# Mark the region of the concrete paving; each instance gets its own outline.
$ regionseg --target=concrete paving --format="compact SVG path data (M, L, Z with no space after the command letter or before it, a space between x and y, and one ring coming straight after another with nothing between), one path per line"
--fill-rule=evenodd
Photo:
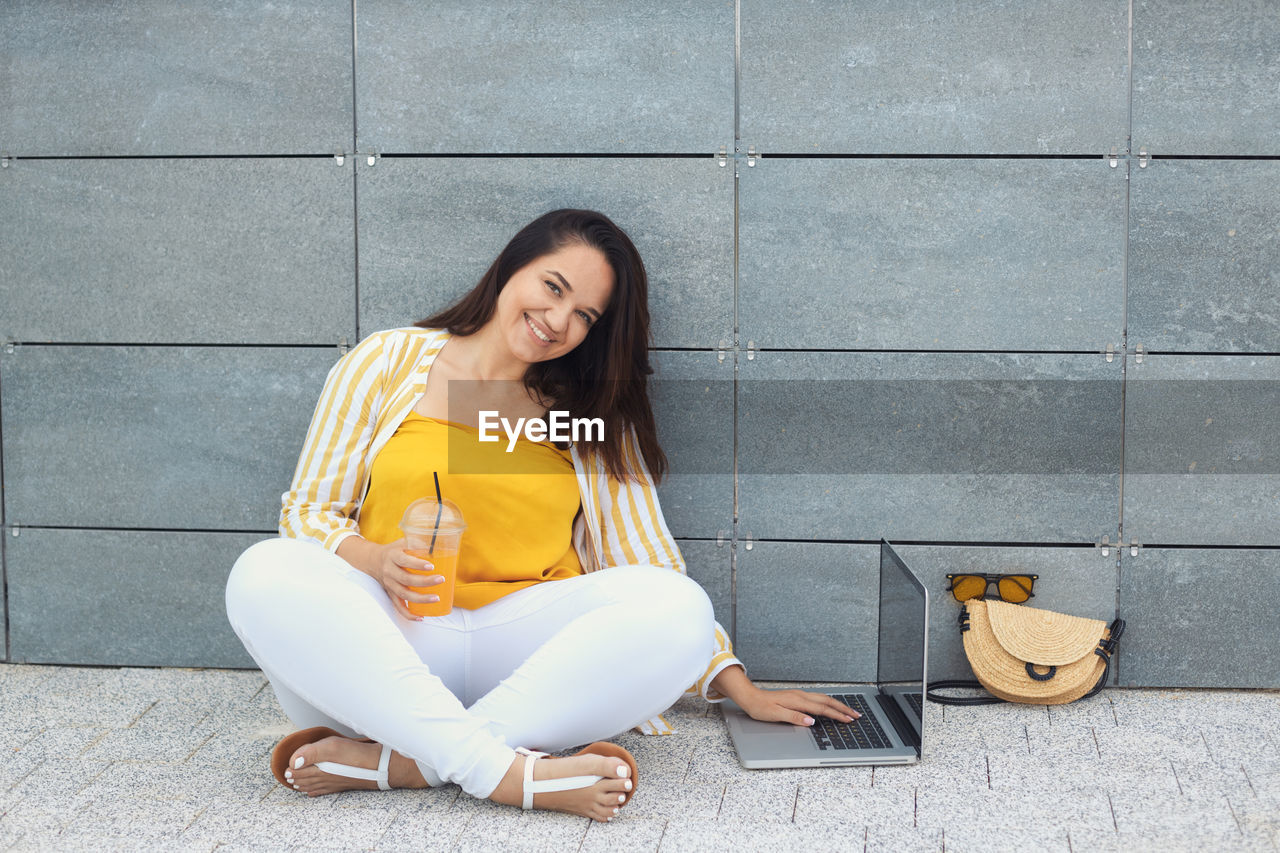
M619 736L640 764L638 792L619 818L607 825L559 814L522 811L471 798L452 786L426 791L350 792L311 800L277 784L267 768L270 749L292 728L258 671L61 667L0 664L0 850L284 850L772 851L1037 850L1280 850L1280 691L1114 690L1072 706L927 707L925 761L913 767L751 771L739 767L718 710L699 700L684 700L669 715L679 733L668 737Z

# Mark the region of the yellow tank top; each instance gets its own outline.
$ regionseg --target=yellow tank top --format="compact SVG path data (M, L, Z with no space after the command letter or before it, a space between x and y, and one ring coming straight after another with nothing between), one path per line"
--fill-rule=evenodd
M547 443L537 443L521 438L509 454L505 435L497 442L479 442L476 428L410 413L373 460L370 485L358 519L362 537L382 545L403 538L398 526L406 506L416 499L435 495L432 471L439 473L441 494L459 507L467 525L459 553L455 606L473 610L515 591L543 581L562 579L584 573L572 542L572 525L580 506L580 495L570 453Z

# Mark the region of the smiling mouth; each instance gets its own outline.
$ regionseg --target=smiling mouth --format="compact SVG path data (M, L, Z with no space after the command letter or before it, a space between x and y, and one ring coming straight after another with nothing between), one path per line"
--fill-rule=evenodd
M528 327L539 340L545 343L552 343L554 340L548 337L539 329L535 325L529 316L525 313L524 318Z

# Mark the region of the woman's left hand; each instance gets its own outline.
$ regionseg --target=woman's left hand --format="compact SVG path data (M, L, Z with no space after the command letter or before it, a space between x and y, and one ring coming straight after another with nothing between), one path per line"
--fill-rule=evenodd
M798 689L791 689L778 691L764 690L752 685L731 698L749 715L755 720L784 722L805 726L813 726L815 715L825 716L844 722L849 722L862 715L827 694L806 692Z

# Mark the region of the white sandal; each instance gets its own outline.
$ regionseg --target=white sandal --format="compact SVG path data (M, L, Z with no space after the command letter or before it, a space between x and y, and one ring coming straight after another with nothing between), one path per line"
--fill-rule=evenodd
M548 756L549 753L535 751L516 746L515 752L528 756L524 766L523 794L522 809L528 810L533 808L533 798L535 794L570 790L590 787L605 778L597 775L576 776L534 781L533 776L533 767L537 759Z
M336 775L363 780L371 780L377 782L379 790L390 790L388 771L392 749L387 745L382 743L378 768L376 770L357 767L334 762L324 761L315 762L313 766L325 772Z
M287 787L295 787L290 777L292 768L288 767L288 762L299 748L328 737L347 737L329 727L312 727L292 734L281 740L273 750L271 758L271 770L276 779ZM326 772L351 778L376 781L380 790L390 790L388 770L392 748L382 744L379 765L376 771L327 761L315 762L314 766ZM359 742L374 743L366 738L357 738Z

